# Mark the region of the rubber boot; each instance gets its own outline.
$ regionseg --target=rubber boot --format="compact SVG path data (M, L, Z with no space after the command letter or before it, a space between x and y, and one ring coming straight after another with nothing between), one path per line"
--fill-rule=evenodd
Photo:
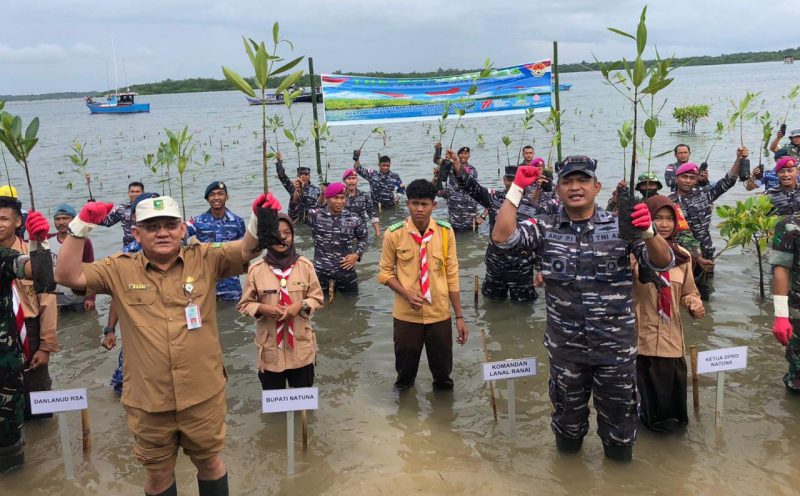
M613 460L620 462L630 462L632 459L632 453L633 445L604 444L604 452L606 457Z
M172 485L165 490L160 493L153 495L148 494L150 493L145 492L145 496L177 496L177 492L176 481L174 478Z
M576 453L581 450L583 438L574 439L563 436L559 434L555 434L556 444L558 451L562 453Z
M25 461L24 458L24 444L21 438L18 442L10 446L0 448L0 474L2 474L23 466Z
M227 473L217 480L202 480L198 479L199 496L229 496L228 483L228 477Z

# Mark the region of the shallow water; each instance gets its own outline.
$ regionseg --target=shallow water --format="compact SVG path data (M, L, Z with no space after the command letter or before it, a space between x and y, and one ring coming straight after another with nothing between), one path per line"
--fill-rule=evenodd
M433 393L424 355L416 388L402 394L393 391L392 292L376 283L379 244L373 240L358 269L362 288L358 297L341 296L313 318L319 342L317 381L321 394L320 409L310 414L310 444L302 451L297 421L296 475L286 476L286 415L260 413L260 386L255 373L254 324L228 304L219 304L218 319L228 375L228 438L224 458L230 469L231 494L484 494L488 492L570 494L755 494L797 494L800 476L796 460L800 447L800 398L787 396L780 379L785 370L782 348L771 335L771 302L758 300L758 269L753 253L730 250L718 260L715 293L702 320L686 319L687 344L696 344L700 350L732 346L749 346L749 369L727 374L723 423L714 427L715 378L700 377L701 413L692 415L685 435L661 436L640 430L633 464L622 466L604 461L594 419L580 455L563 457L556 452L549 425L550 404L547 393L547 354L541 343L545 316L542 298L532 306L472 299L473 275L484 276L483 257L489 229L484 225L477 234L458 235L462 301L471 339L454 353L454 393ZM222 178L229 184L232 210L243 213L260 188L259 111L233 93L142 96L153 105L151 115L91 116L79 100L8 103L8 111L42 118L41 142L31 158L39 208L48 212L64 200L80 205L86 196L79 184L69 192L64 183L81 179L68 169L68 146L75 138L86 142L90 171L98 177L94 189L97 199L122 201L128 181L142 178L152 191L157 181L140 162L165 137L162 129L189 126L201 150L212 154L211 164L187 182L187 212L200 213L205 207L201 194L209 181ZM2 478L3 494L140 494L143 471L134 458L122 408L108 385L118 354L99 349L99 337L108 309L108 298L98 298L98 314L64 316L59 323L59 340L64 351L51 357L54 388L88 387L94 448L87 458L80 453L80 415L69 413L76 480L65 483L56 421L43 421L26 426L27 466ZM704 158L715 121L724 119L732 98L741 99L746 89L763 92L764 108L783 117L786 90L800 79L800 67L771 64L681 68L667 94L669 100L653 150L663 152L682 140L692 145L697 163ZM575 83L572 91L563 94L565 154L584 153L599 159L602 205L621 174L621 156L615 131L628 113L623 101L594 74L566 74L563 80ZM493 360L534 356L539 360L538 376L516 381L517 438L508 439L506 383L497 383L499 422L494 422L480 366L483 359L479 330L485 327ZM395 169L406 180L429 176L432 139L421 123L386 125L389 141L371 138L363 155L392 155ZM483 183L499 187L498 160L506 161L499 136L507 134L519 142L519 119L499 117L464 121L455 145L470 145ZM350 165L351 150L363 140L370 126L336 128L329 149L332 179ZM699 124L697 137L671 135L678 127L669 115L674 105L711 103L713 116ZM739 132L728 132L710 159L712 179L731 166ZM119 249L120 231L117 227L94 232L95 250L99 257ZM194 470L187 458L181 455L176 473L181 491L196 493ZM759 134L756 122L746 125L746 141L755 155ZM719 200L725 205L748 196L739 184ZM533 131L538 154L545 155L549 141L539 128ZM307 228L300 228L298 242L304 255L312 254ZM381 213L383 227L404 216L400 210ZM284 206L289 199L275 178L270 179ZM23 182L20 171L12 164L11 176L18 188ZM659 175L672 155L654 161ZM789 117L789 128L798 127L799 111ZM221 166L219 143L223 141L225 168ZM302 154L310 164L311 145ZM309 112L310 106L297 104L298 111ZM445 216L443 201L436 215Z

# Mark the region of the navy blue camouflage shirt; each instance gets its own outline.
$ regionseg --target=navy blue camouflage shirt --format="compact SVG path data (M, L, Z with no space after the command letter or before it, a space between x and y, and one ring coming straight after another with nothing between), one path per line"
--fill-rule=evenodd
M497 246L506 250L523 248L541 258L541 271L545 284L547 320L544 342L552 357L574 363L593 365L611 365L635 358L637 351L637 340L632 302L632 285L631 254L641 264L657 271L669 270L674 264L674 257L668 267L656 267L651 264L644 240L627 241L620 238L617 218L596 205L593 217L583 222L571 222L562 206L556 214L538 216L519 223L507 241Z
M195 236L198 241L205 243L217 243L238 240L243 238L245 234L245 223L243 219L226 208L225 215L221 218L215 218L212 214L210 209L204 213L192 218L187 224L189 228L188 235ZM226 301L237 301L241 299L242 289L238 275L217 280L216 291L217 298Z

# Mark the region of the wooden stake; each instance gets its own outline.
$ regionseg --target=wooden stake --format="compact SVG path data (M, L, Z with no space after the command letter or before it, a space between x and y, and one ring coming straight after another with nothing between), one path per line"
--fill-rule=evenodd
M308 418L306 410L302 410L301 413L302 435L302 445L305 450L308 446Z
M699 413L699 400L698 379L698 375L697 370L698 366L697 359L698 361L697 346L690 346L691 373L692 375L693 401L694 410Z
M90 421L89 412L88 408L81 411L82 433L82 439L83 453L86 454L90 453L92 445L91 436Z
M330 278L328 286L329 298L329 305L333 305L334 300L335 284L335 280L331 279Z
M494 391L494 385L493 381L488 381L488 383L490 394L490 402L492 409L495 422L497 422L497 409L495 396ZM490 357L488 349L487 340L485 332L485 329L481 329L481 334L483 346L484 353L486 362L490 362Z
M478 275L474 275L474 280L473 278L474 286L474 302L476 306L478 303L479 297L479 293L478 284L479 286L478 279Z

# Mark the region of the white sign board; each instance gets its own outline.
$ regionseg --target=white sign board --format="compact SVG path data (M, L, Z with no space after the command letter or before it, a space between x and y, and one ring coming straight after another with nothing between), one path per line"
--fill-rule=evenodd
M298 388L275 390L266 390L262 391L262 413L267 413L286 412L304 410L314 410L318 409L318 401L319 399L317 386L308 388Z
M747 358L748 348L745 346L704 351L698 353L698 373L714 373L747 368Z
M510 379L527 376L531 376L536 374L536 358L523 358L496 362L483 363L483 368L484 380L488 381L504 379Z
M75 389L54 391L30 392L31 410L32 414L58 413L59 412L88 409L87 390L85 389Z

